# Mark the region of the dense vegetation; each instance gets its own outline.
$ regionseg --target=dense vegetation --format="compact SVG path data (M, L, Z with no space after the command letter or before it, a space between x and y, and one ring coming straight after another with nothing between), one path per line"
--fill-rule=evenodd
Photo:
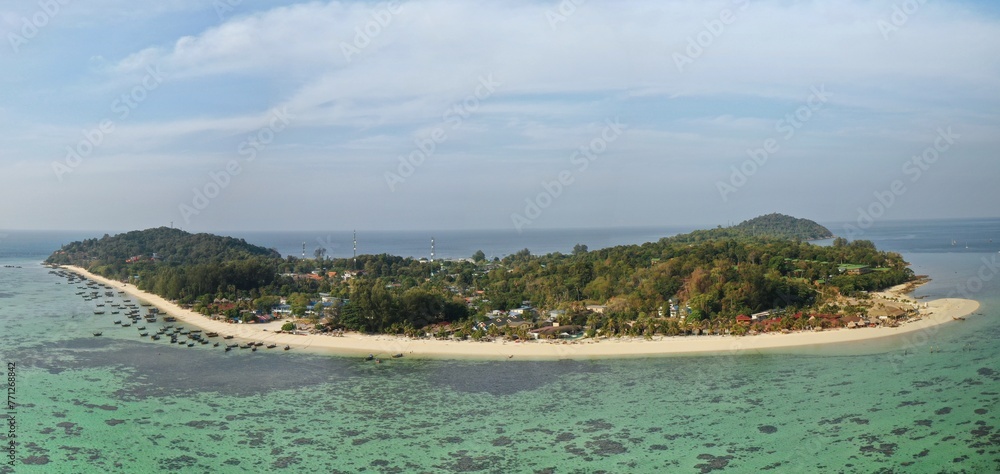
M657 242L589 251L579 244L570 256L557 253L534 257L527 248L501 260L487 261L481 251L466 260L428 262L387 255L363 255L356 260L282 258L275 253L240 240L161 228L69 244L50 258L49 262L75 264L112 278L136 281L139 287L195 307L204 313L246 318L273 309L284 297L295 314L311 317L324 328L344 328L371 332L412 333L436 323L457 323L466 334L482 336L472 325L493 310L507 311L529 302L545 320L548 310L558 310L559 323L586 326L591 333L616 334L674 333L681 324L728 328L738 315L773 309L831 311L837 295L881 289L910 280L914 275L899 254L878 251L871 242L836 239L831 246L816 246L802 241L830 233L814 222L772 214L734 226L664 238ZM856 274L841 271L844 264L863 265L875 271ZM516 333L525 329L493 328L494 332ZM329 306L318 304L320 293L328 294ZM155 251L160 259L132 258L151 255ZM601 305L600 311L588 310L587 305Z
M727 238L738 239L755 238L805 241L834 238L834 236L829 229L811 220L795 218L790 216L774 213L747 220L731 227L695 231L680 237L687 241L697 242L701 241Z

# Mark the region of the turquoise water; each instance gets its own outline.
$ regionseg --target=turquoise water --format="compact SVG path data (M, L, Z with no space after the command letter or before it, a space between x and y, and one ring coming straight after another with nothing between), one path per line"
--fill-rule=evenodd
M22 265L22 269L0 268L0 361L16 363L16 468L0 467L0 472L369 472L373 473L448 472L998 472L1000 465L1000 278L987 280L975 295L983 304L979 315L918 336L833 348L824 347L753 355L552 362L502 361L495 362L388 360L378 366L353 359L260 350L226 352L210 346L189 347L138 337L136 329L114 326L111 315L93 315L93 305L74 294L80 289L36 264L40 258L24 255L0 258L2 265ZM905 254L917 268L936 277L916 295L944 296L974 277L991 253L942 249Z

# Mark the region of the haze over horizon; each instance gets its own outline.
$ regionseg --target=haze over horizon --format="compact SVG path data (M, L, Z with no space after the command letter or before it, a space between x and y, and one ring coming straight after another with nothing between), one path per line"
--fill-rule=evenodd
M1 62L0 135L0 229L141 229L171 225L193 232L354 229L381 230L513 229L687 226L714 227L777 211L823 223L854 221L869 213L874 220L997 217L1000 168L1000 7L994 2L845 1L757 2L747 0L652 2L424 2L169 0L135 11L134 2L45 0L0 6Z

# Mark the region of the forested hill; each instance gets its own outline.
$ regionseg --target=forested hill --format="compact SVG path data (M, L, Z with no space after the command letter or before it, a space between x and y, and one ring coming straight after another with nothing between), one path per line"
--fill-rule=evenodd
M900 254L879 251L871 241L837 239L829 246L812 245L804 240L828 236L830 231L811 221L773 214L725 228L697 231L639 245L627 245L590 251L581 243L569 254L532 255L529 248L490 262L480 250L469 259L431 262L387 255L360 255L355 259L281 257L278 253L238 239L159 228L70 243L52 255L47 263L79 265L108 278L135 282L139 288L179 302L205 314L223 313L228 318L254 318L252 311L266 313L285 298L296 316L310 316L325 327L377 332L423 334L418 330L432 324L460 322L470 329L474 323L486 321L489 314L513 310L527 304L538 310L531 324L541 324L548 311L563 311L565 324L586 326L603 334L662 334L671 313L681 314L683 320L722 327L734 323L738 315L773 310L838 312L839 295L860 295L864 291L880 290L913 279L913 272ZM343 305L306 313L309 303L318 301L321 293L338 300ZM225 299L236 305L220 309L214 302Z
M723 239L766 239L800 241L806 241L833 238L833 233L825 227L811 220L793 217L777 213L773 213L744 221L735 226L705 230L700 230L670 238L671 240L681 242L698 242Z
M99 239L90 239L70 243L50 256L46 263L79 265L86 268L95 262L104 265L113 265L117 263L148 261L155 259L170 266L179 266L199 264L208 264L252 258L273 258L280 259L281 255L276 251L247 243L245 240L202 233L192 234L181 230L164 227L129 232L112 236L106 235Z
M793 217L777 213L773 213L745 221L734 227L750 236L764 236L794 240L813 240L826 239L834 237L833 233L825 227L811 220Z

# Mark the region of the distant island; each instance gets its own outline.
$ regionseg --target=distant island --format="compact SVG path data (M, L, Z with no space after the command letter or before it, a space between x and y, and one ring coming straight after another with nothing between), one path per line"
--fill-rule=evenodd
M435 261L386 255L361 255L354 259L327 258L318 250L314 258L286 257L243 240L161 227L70 243L51 255L45 263L76 266L162 297L215 320L255 323L284 319L287 330L327 333L343 331L472 340L602 337L644 337L701 334L741 335L773 331L808 330L847 326L894 325L912 311L905 305L890 309L872 302L868 293L914 281L915 276L900 254L880 251L869 241L837 238L827 247L806 242L834 236L829 230L813 221L772 213L733 226L692 232L648 243L593 250L578 244L570 254L532 255L528 248L501 259L487 260L481 251L467 258Z
M725 237L755 237L767 239L802 240L816 240L831 239L835 236L830 230L808 219L798 219L793 217L775 213L757 217L741 222L733 227L691 232L690 238L697 238L704 236L713 239L717 239Z

